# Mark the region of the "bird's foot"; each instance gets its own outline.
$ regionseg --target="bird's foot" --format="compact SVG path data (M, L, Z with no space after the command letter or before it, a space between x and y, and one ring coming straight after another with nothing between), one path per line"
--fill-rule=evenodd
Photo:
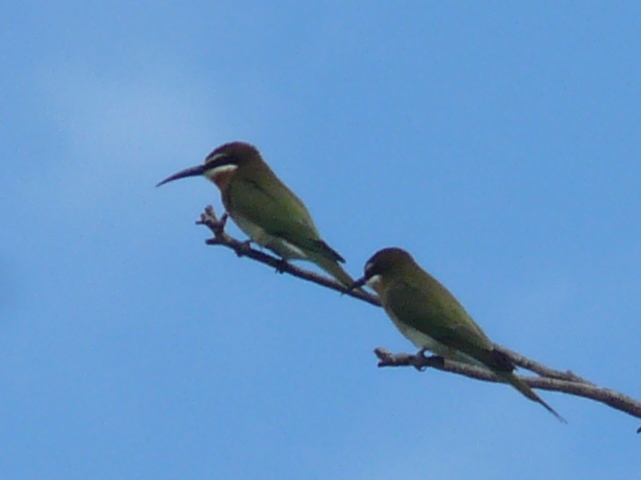
M438 355L434 355L426 356L425 354L427 350L426 348L421 348L412 358L411 364L419 371L424 371L428 367L435 367L440 368L444 367L444 358Z
M280 258L275 268L276 273L282 274L283 273L288 269L289 265L289 264L286 259L282 258Z

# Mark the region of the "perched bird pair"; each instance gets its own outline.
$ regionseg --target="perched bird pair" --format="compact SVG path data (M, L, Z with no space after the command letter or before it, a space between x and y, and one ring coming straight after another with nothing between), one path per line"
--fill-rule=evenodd
M273 251L284 260L299 259L312 261L335 278L349 290L368 285L378 293L382 306L400 332L423 352L428 350L442 357L487 368L501 380L511 385L530 400L539 403L560 420L566 421L527 385L513 373L515 366L507 355L499 351L456 299L445 287L416 263L410 254L400 248L387 248L379 251L366 262L363 278L354 281L341 265L345 260L322 239L305 205L274 173L264 161L256 148L244 142L233 142L219 146L205 158L204 164L181 171L160 182L158 186L175 180L192 176L205 176L220 189L224 207L236 224L256 243Z

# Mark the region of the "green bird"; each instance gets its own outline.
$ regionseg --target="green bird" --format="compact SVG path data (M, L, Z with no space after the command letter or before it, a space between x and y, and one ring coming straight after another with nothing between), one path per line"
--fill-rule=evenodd
M284 260L301 259L313 262L347 287L353 283L353 278L340 266L345 260L321 238L309 212L304 204L276 175L266 163L257 149L248 143L240 142L232 142L221 145L210 153L205 159L204 164L183 170L163 180L157 186L179 179L194 176L204 176L215 184L220 190L223 204L227 212L243 232L249 236L252 241L271 250Z
M382 306L400 332L421 350L421 354L428 350L441 357L483 367L490 370L501 380L511 385L529 399L540 404L565 424L564 419L526 384L513 373L515 366L508 356L496 349L491 341L452 294L437 280L419 266L408 252L398 248L385 248L374 254L365 264L363 277L353 283L352 288L362 287L366 283L378 293Z

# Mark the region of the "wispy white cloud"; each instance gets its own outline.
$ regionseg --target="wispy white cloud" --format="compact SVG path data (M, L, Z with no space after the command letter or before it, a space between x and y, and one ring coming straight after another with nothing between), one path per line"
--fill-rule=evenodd
M208 128L216 124L216 109L211 105L206 105L202 98L211 98L194 79L174 74L172 70L162 71L154 67L141 67L138 71L118 74L88 71L77 65L63 65L52 69L41 69L39 82L51 117L60 131L68 140L71 147L80 151L94 151L108 153L121 153L126 149L137 152L142 151L154 155L178 150L183 146L206 136ZM126 161L121 158L114 158L112 162ZM131 163L126 159L128 168Z
M80 209L93 208L105 198L126 189L126 185L143 183L151 188L160 173L164 174L171 166L197 164L208 151L213 136L223 136L224 128L219 120L221 108L215 104L215 93L199 84L197 79L178 73L181 66L175 65L170 67L142 66L134 71L110 73L89 70L80 65L63 64L48 65L38 70L36 84L39 88L45 120L57 134L63 151L58 151L58 158L49 159L52 171L43 188L54 189L54 197L71 208ZM166 168L157 166L167 164Z

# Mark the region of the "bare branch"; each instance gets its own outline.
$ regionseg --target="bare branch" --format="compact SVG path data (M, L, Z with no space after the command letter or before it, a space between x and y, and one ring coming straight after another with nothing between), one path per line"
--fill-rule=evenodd
M532 388L571 394L594 400L605 404L641 419L641 402L630 397L607 388L599 387L584 380L568 380L547 376L518 376ZM401 353L402 354L394 354L382 348L378 348L373 351L379 359L378 367L404 367L411 366L423 370L429 367L483 381L494 382L501 382L490 371L483 368L448 360L435 361L435 357L426 357L422 355Z
M641 402L630 397L607 388L600 387L584 379L570 371L561 371L553 369L499 345L494 344L496 348L509 357L516 366L537 374L537 376L518 376L532 388L559 392L579 396L603 403L611 407L641 419ZM285 273L356 298L375 306L382 306L377 296L364 291L347 291L344 286L332 278L304 269L252 247L250 241L241 241L232 237L224 231L228 215L224 214L219 220L212 206L207 206L196 224L207 226L215 236L205 241L209 245L220 245L231 249L240 257L247 257L271 267L281 273ZM404 367L411 366L423 371L429 367L483 381L499 382L489 370L437 357L428 357L421 354L393 354L382 348L377 348L374 352L379 359L378 367ZM641 433L641 426L636 432Z
M500 345L494 344L495 348L508 356L515 365L521 368L526 369L543 377L546 377L573 382L591 384L589 382L570 371L566 371L564 372L552 369L546 366L534 361Z
M220 245L232 249L240 257L244 256L274 268L281 273L287 273L298 278L326 287L366 302L376 306L381 306L378 297L367 292L357 290L349 291L340 283L333 279L317 273L303 269L297 266L257 249L252 248L248 241L240 241L232 237L225 232L226 214L219 220L216 215L212 206L207 206L196 224L207 226L215 236L205 241L209 245Z

